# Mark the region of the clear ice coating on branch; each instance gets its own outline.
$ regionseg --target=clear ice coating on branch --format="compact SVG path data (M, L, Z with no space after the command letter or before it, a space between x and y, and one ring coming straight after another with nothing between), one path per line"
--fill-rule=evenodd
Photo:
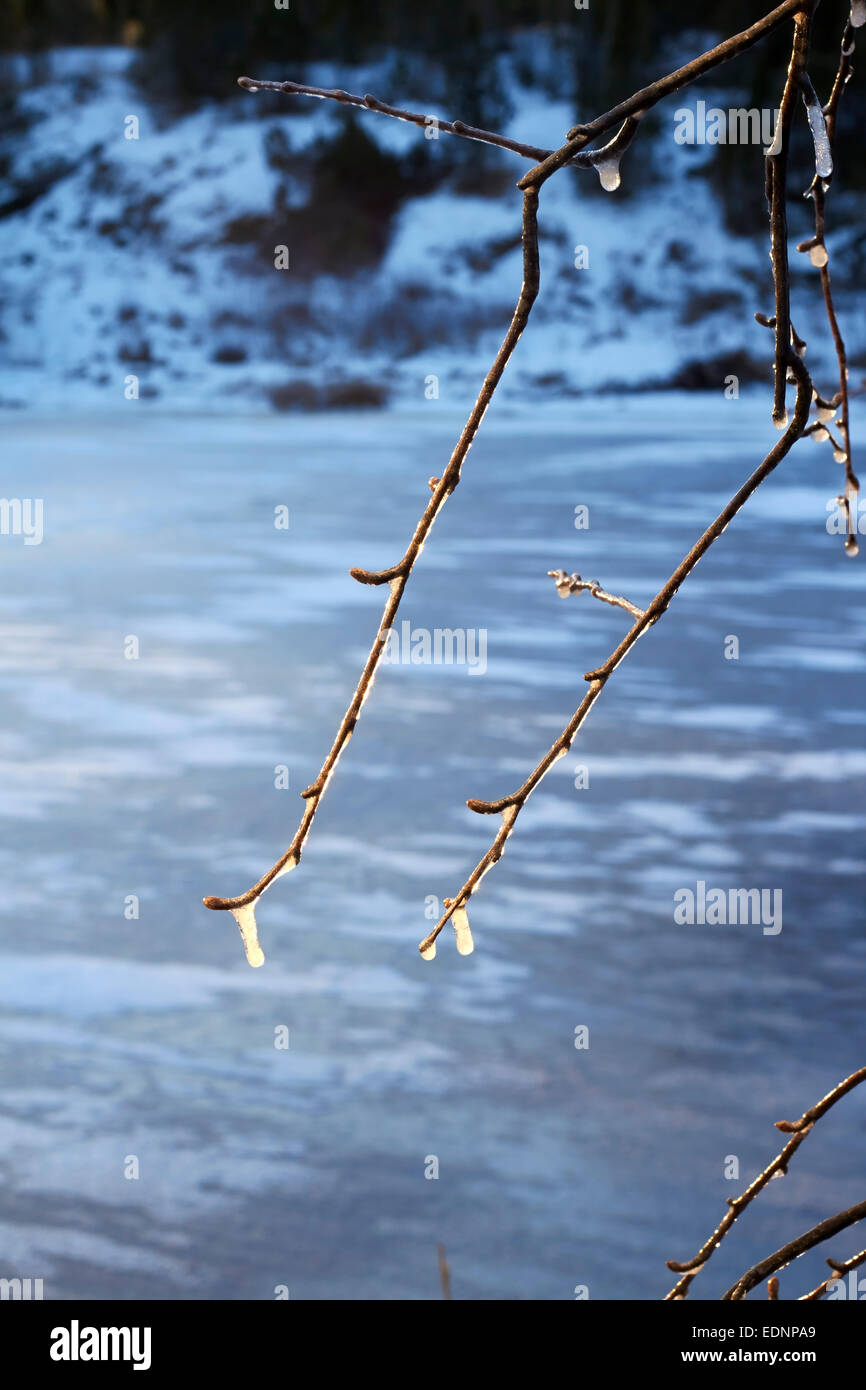
M824 245L820 243L810 248L809 257L812 265L820 268L826 265L829 259L827 251Z
M621 179L619 166L620 160L618 155L603 160L595 166L599 176L601 185L604 190L611 192L615 191L620 187Z
M831 148L822 107L813 87L807 78L803 94L809 124L814 146L816 175L823 180L829 179L833 172L833 165Z
M264 963L265 957L258 940L258 936L254 904L248 904L230 910L238 925L244 946L247 961L251 967L259 967Z
M857 28L862 27L866 22L866 0L851 0L850 20L852 27Z
M771 144L764 152L766 157L771 157L779 155L782 149L783 127L781 120L777 121L773 140Z
M277 873L272 881L282 877L288 873L297 866L298 860L296 856L291 856Z
M429 961L435 959L436 955L436 944L435 941L421 953L422 959Z
M452 922L456 935L457 949L460 954L465 956L474 953L474 944L467 914L465 907L457 907L452 915Z

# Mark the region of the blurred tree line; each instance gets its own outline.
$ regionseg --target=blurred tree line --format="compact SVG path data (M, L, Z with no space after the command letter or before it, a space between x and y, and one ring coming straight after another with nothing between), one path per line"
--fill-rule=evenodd
M587 9L577 9L573 0L426 0L413 6L397 0L288 0L288 9L277 9L278 0L97 0L5 0L0 15L0 50L35 51L57 45L135 44L159 54L179 91L193 97L226 95L226 74L275 62L293 65L324 59L353 64L398 49L436 62L470 66L482 72L502 49L512 44L516 32L540 26L557 29L557 42L568 50L589 107L612 100L655 76L659 51L672 40L689 40L689 56L711 40L747 26L772 7L772 0L719 0L697 20L692 0L589 0ZM814 80L824 86L832 76L848 0L831 0L817 9L815 44ZM771 70L777 84L778 54L787 43L786 31L736 61L758 96Z

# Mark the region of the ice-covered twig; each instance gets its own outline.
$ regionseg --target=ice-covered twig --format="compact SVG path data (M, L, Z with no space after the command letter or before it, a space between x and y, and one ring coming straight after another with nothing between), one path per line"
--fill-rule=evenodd
M233 898L210 897L203 900L210 909L231 911L237 919L251 965L263 961L257 935L254 906L271 883L297 865L319 804L372 687L383 648L382 638L394 619L409 576L435 518L459 480L460 470L506 365L527 322L538 288L537 200L540 188L564 165L596 167L609 188L618 181L618 159L635 134L640 117L656 103L749 48L793 16L796 32L773 156L767 160L776 312L772 319L760 318L774 331L776 343L774 417L780 429L786 427L785 388L788 381L797 382L797 421L805 372L798 372L789 360L791 342L799 356L806 350L790 322L785 187L791 107L804 75L811 15L817 0L785 0L761 20L630 97L591 122L570 129L565 145L551 152L455 121L437 123L438 129L495 145L539 161L517 184L524 192L524 281L512 322L444 474L430 481L432 497L417 526L410 546L397 564L381 571L352 570L353 578L366 585L388 585L389 593L380 627L349 706L317 779L302 793L307 803L294 839L282 858L246 893ZM444 923L465 907L473 889L499 856L522 804L558 756L563 755L608 676L640 634L661 615L677 585L696 561L689 556L672 580L645 613L612 596L602 599L625 608L636 618L635 625L604 667L587 675L591 688L566 730L517 794L496 803L469 802L474 810L502 812L504 822L495 842L472 875L428 939L426 955ZM375 98L296 83L240 78L246 90L266 89L333 100L427 127L431 117L394 107ZM803 431L805 420L787 434L731 505L735 511ZM824 116L831 147L836 105L849 72L846 55L853 47L850 23L843 44L843 61ZM619 131L602 150L584 148L615 125ZM850 471L850 444L846 436L847 499L856 481ZM711 527L697 547L698 556L717 534ZM844 419L847 432L847 383L843 380ZM598 598L604 595L599 585L587 586Z
M776 1128L792 1136L779 1153L739 1196L728 1200L728 1210L719 1224L695 1256L687 1262L667 1261L667 1268L683 1276L666 1296L666 1302L684 1298L692 1281L710 1258L741 1213L758 1194L776 1175L786 1173L789 1160L820 1118L839 1100L866 1079L866 1066L848 1076L794 1122L776 1121Z
M598 580L583 580L579 574L568 575L565 570L548 571L548 576L554 579L557 590L561 597L566 597L571 593L587 592L601 601L620 608L626 611L636 618L642 618L644 611L626 599L604 590Z
M807 1130L844 1096L866 1080L866 1065L842 1080L797 1120L791 1122L781 1121L775 1122L775 1127L782 1133L796 1133Z
M866 1248L845 1261L839 1262L828 1256L827 1263L833 1272L830 1276L815 1288L806 1294L802 1295L798 1301L817 1301L824 1297L832 1285L836 1284L844 1275L858 1268L866 1262Z
M810 1249L830 1238L834 1235L866 1218L866 1200L855 1205L821 1222L785 1245L745 1272L740 1278L722 1297L723 1301L738 1301L744 1299L748 1293L770 1275L781 1269Z
M339 89L327 89L291 81L280 82L255 79L244 76L237 79L238 85L250 92L265 90L291 95L306 95L372 111L427 129L434 121L437 130L506 149L524 157L537 160L545 159L551 152L538 147L511 139L500 134L473 127L459 120L442 120L423 113L412 112L389 104L370 94L354 95Z
M773 420L779 430L785 428L787 421L786 395L787 361L791 339L790 294L787 211L787 174L790 131L797 93L806 70L813 3L804 6L794 17L794 36L790 61L780 105L773 144L766 157L766 189L770 212L771 243L770 249L775 299L774 331L775 335Z
M837 403L841 406L839 425L842 435L842 448L833 450L836 455L844 454L846 481L842 502L846 517L847 535L845 545L848 554L857 555L857 543L859 482L853 467L850 427L850 406L849 378L846 347L839 323L832 291L826 237L825 217L826 197L832 175L832 164L830 174L822 176L818 168L805 196L812 196L815 216L815 236L799 245L797 250L809 253L812 263L819 268L826 313L836 353L840 384ZM852 73L852 61L855 45L855 29L851 16L845 24L840 47L840 58L830 96L821 113L831 158L839 103Z
M831 147L823 109L807 72L802 72L799 79L803 99L806 109L808 122L812 136L815 155L815 173L817 179L829 180L833 173L833 163Z
M287 80L282 82L241 76L237 84L249 92L275 91L290 95L305 95L369 110L425 128L434 120L439 131L499 147L539 162L522 183L520 187L539 186L557 169L571 163L586 167L596 164L592 158L576 159L586 145L612 128L640 115L665 97L690 84L705 73L739 55L777 27L798 10L808 5L811 0L786 0L755 24L726 40L687 64L644 88L591 122L574 127L568 133L566 145L552 151L514 140L499 133L473 127L460 120L447 121L391 105L370 94L358 95L339 89L328 89ZM635 131L630 128L628 140Z
M621 182L620 167L621 158L632 142L637 132L640 120L644 113L640 111L626 118L617 134L608 144L597 150L579 152L571 162L580 166L586 165L596 169L602 186L607 192L612 192L619 188Z
M632 116L644 113L666 97L689 85L708 72L746 51L798 12L812 9L817 0L786 0L760 20L679 68L638 91L592 121L574 126L568 131L565 143L526 174L517 186L524 188L541 185L558 169L571 162L579 151L597 137Z
M330 750L315 781L301 793L307 804L294 838L285 853L251 889L235 898L205 897L204 905L214 910L228 910L235 914L243 933L249 964L261 964L264 958L258 945L254 914L255 904L274 880L297 865L319 805L339 759L354 730L364 703L372 688L377 668L385 649L383 635L392 627L410 574L438 513L460 481L461 469L492 398L528 320L540 284L537 217L538 194L534 188L524 193L522 233L523 255L523 281L511 323L446 468L436 485L403 557L394 567L378 572L355 569L350 572L360 583L373 585L388 584L389 594L369 656ZM236 915L243 909L243 920Z
M556 761L567 754L577 734L608 679L643 633L661 617L679 588L703 555L724 531L751 495L786 455L802 434L807 422L813 389L811 379L800 358L789 348L789 365L797 383L796 405L790 425L767 456L695 544L607 660L599 667L585 674L589 689L566 727L517 792L495 801L468 800L468 808L480 814L501 814L503 823L493 842L429 934L418 946L422 956L430 960L436 939L457 907L465 907L486 873L500 859L515 822L530 796Z

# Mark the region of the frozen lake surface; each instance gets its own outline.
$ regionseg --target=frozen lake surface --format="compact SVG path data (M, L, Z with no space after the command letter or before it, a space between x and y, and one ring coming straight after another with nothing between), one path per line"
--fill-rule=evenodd
M0 977L0 1276L44 1277L46 1298L270 1299L281 1284L297 1299L437 1299L436 1243L447 1247L456 1299L570 1299L585 1284L592 1298L660 1298L672 1284L664 1259L692 1257L734 1196L780 1147L773 1120L794 1118L864 1059L864 556L852 562L824 523L842 474L827 447L802 442L746 508L607 686L575 747L538 790L472 908L476 954L459 958L449 928L432 965L417 956L428 900L454 894L489 843L493 823L466 810L466 797L496 798L516 789L561 729L629 619L584 595L560 601L546 571L574 568L643 606L775 440L767 401L667 397L581 402L547 415L496 402L410 583L401 615L415 627L485 630L488 667L384 666L315 823L301 867L269 891L257 913L267 965L250 971L232 918L203 909L202 895L241 893L284 851L378 625L383 592L354 584L349 566L384 567L398 560L463 420L440 401L407 413L210 419L150 414L136 402L112 419L6 418L4 494L44 499L44 543L3 535L0 833L3 889ZM716 1297L750 1264L823 1217L862 1198L864 1095L855 1094L822 1121L780 1181L751 1209L693 1288L693 1297ZM783 929L676 924L673 893L698 883L783 891ZM864 1242L855 1230L782 1275L782 1297L797 1297ZM589 529L575 530L574 507L589 507ZM289 507L289 530L274 529L276 506ZM724 1178L729 1155L739 1159L740 1182ZM589 1050L575 1050L577 1026L589 1027ZM277 766L288 767L289 790L274 788ZM139 660L124 658L127 637L138 637Z

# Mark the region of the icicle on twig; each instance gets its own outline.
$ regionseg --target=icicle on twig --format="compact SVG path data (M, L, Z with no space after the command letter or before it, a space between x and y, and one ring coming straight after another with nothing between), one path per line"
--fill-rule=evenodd
M466 908L463 906L456 908L452 916L452 922L456 935L456 941L458 953L464 956L472 954L474 950L474 944L467 913Z
M639 111L625 120L616 135L608 144L597 150L579 152L572 161L582 167L592 167L596 169L603 189L609 192L616 191L621 185L620 162L623 155L633 141L644 112Z
M799 78L800 86L814 147L816 176L823 181L829 180L833 173L833 163L831 146L823 109L808 74L804 71Z

